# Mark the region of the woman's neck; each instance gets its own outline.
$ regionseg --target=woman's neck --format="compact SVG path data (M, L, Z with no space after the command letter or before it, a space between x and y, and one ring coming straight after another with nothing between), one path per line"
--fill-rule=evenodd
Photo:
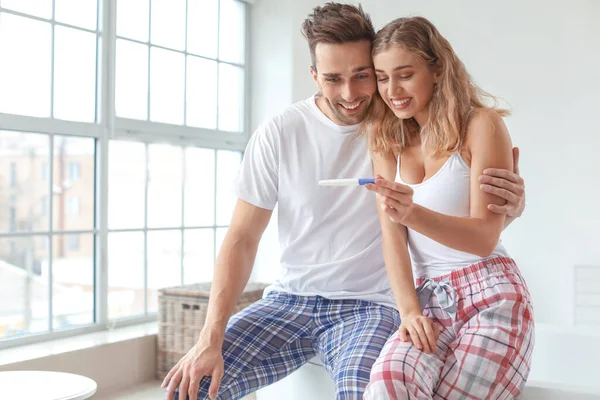
M423 127L427 122L429 118L429 107L426 107L428 108L414 115L413 117L419 125L421 127Z

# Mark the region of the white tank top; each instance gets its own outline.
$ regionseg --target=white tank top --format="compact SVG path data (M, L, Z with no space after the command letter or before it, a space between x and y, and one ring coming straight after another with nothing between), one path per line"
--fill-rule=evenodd
M413 199L414 203L442 214L459 217L470 217L470 168L465 162L459 153L453 153L438 172L424 182L417 184L408 184L402 181L400 173L400 157L398 157L396 182L408 185L414 190ZM466 267L485 259L476 255L456 250L441 244L409 228L408 233L409 249L415 277L438 277ZM489 258L499 256L510 257L500 241Z

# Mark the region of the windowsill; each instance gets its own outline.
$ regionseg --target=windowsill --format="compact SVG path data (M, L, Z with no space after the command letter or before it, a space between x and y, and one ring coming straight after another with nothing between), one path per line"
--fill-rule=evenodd
M0 365L5 365L27 361L84 349L96 347L118 342L130 340L147 336L156 335L158 331L158 326L157 322L149 322L115 329L90 333L38 343L14 347L0 350Z

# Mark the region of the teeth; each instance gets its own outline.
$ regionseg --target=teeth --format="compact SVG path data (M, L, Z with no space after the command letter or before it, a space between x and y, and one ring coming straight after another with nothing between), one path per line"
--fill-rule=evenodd
M411 98L406 98L408 99L398 100L392 100L393 105L398 106L404 105L405 104L409 102Z
M355 103L345 105L341 105L345 108L351 110L355 109L359 106L361 102L360 101Z

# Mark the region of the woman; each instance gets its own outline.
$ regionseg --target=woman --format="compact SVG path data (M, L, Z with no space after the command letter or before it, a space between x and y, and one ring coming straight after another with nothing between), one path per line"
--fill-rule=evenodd
M390 280L402 319L400 330L390 338L373 368L365 399L512 399L518 397L527 379L534 340L533 312L527 287L516 265L499 240L506 216L493 213L488 204L503 205L501 198L479 190L478 176L487 168L512 168L511 140L502 119L507 111L484 105L484 97L492 98L475 85L448 42L427 19L416 17L395 19L378 33L373 46L373 57L380 94L363 126L368 135L377 181L366 188L375 192L382 226L384 254Z

